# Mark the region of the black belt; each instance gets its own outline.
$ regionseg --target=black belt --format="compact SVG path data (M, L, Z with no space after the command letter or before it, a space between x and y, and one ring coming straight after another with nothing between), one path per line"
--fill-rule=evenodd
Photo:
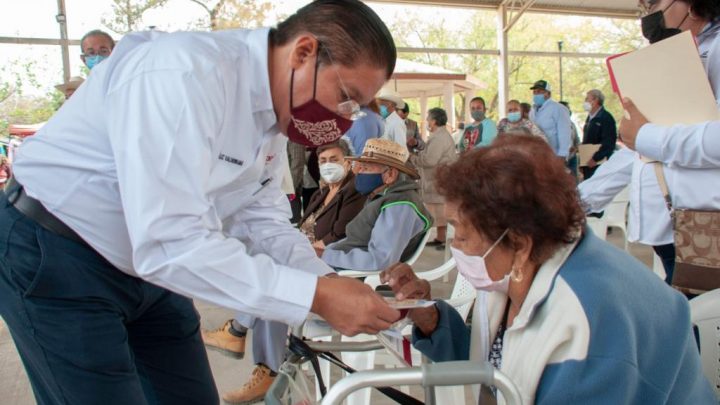
M44 228L58 235L82 244L87 246L87 244L78 234L45 208L41 202L31 197L26 194L23 186L12 177L7 182L4 191L10 203L20 212L37 223Z

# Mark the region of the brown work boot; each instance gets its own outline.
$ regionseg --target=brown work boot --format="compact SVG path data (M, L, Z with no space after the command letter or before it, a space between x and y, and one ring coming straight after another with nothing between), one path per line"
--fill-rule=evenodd
M243 385L240 389L223 394L222 398L227 404L236 405L245 405L252 404L264 400L265 395L276 377L271 375L271 370L263 364L258 364L255 368L249 381Z
M230 357L240 359L244 358L246 336L237 336L232 333L232 320L228 320L222 327L212 331L202 330L201 329L202 339L205 345L210 349L218 351Z

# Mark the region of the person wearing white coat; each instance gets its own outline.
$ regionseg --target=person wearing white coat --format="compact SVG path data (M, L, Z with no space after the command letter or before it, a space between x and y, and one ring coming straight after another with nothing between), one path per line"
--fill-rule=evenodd
M581 197L589 212L599 212L626 186L630 185L630 208L628 222L628 241L651 245L663 262L668 284L672 281L675 256L675 248L670 214L661 192L653 162L658 161L662 163L673 207L709 210L720 210L720 188L716 186L720 175L720 120L690 125L675 125L667 127L649 123L630 100L625 100L624 105L631 117L620 122L619 137L628 148L620 150L601 166L592 178L580 184L579 188ZM710 0L664 0L652 3L643 19L643 31L651 42L682 30L689 30L696 36L702 61L715 96L720 106L720 4ZM657 29L653 22L659 17L664 18L664 27L680 27L675 29Z

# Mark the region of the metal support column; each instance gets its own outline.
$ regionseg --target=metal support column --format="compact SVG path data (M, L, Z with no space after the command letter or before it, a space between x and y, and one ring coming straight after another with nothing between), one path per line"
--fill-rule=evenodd
M505 118L505 107L507 103L509 90L508 79L508 36L506 28L507 16L507 7L504 3L498 7L497 14L497 41L499 50L498 65L498 118Z
M443 107L446 111L448 120L447 124L454 129L455 125L455 113L454 90L454 82L446 82L445 85L443 95Z
M69 46L67 30L67 19L64 0L57 0L58 8L58 13L56 16L56 20L58 23L60 28L61 48L63 63L63 82L66 83L69 81L71 75L70 71L69 50Z
M474 97L476 93L475 89L471 90L466 90L465 93L465 100L464 111L463 122L470 122L472 121L471 117L470 104L470 100Z
M561 101L564 100L563 95L563 45L563 41L558 41L559 63L559 88L560 96L559 100Z
M423 139L426 140L428 135L426 127L427 127L427 123L425 120L427 116L428 110L428 100L427 95L423 92L420 96L420 132Z

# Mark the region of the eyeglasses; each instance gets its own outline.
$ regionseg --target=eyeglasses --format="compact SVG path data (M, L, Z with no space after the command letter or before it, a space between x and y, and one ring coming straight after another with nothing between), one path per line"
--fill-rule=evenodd
M90 57L99 55L105 57L110 55L111 54L111 50L107 48L103 47L96 51L92 49L91 49L81 55L84 57Z
M337 111L340 115L350 115L350 120L354 121L367 115L361 108L360 104L348 96L348 91L340 75L328 47L322 45L318 39L319 46L327 53L332 67L336 74L346 100L338 104Z
M644 16L650 14L656 11L655 8L661 0L640 0L639 3L639 7L641 8L643 17ZM672 6L675 2L675 0L667 6L663 11L662 9L663 13L665 11Z
M350 115L350 120L354 121L362 117L366 116L366 112L362 111L360 106L355 100L349 99L345 101L338 104L337 110L339 114L344 115ZM342 87L342 80L341 85Z

